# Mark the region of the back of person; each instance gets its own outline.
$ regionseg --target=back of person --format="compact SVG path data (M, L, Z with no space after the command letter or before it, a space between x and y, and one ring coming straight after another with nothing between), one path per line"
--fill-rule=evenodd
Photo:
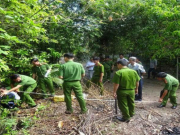
M36 81L32 78L28 76L24 75L20 75L19 73L19 75L21 78L21 82L18 83L18 85L29 86L36 83Z
M65 70L63 77L64 75L64 81L72 81L81 80L81 77L83 68L82 64L76 62L70 61L62 65L62 67L61 67L64 72Z
M118 74L120 78L120 83L121 81L119 88L121 90L128 90L129 88L129 90L133 89L131 90L135 89L137 80L136 75L137 74L136 71L133 70L128 68L124 68L122 69L117 71L116 74Z
M171 86L175 85L179 85L179 81L175 78L172 76L168 74L167 73L166 80L168 81L169 85L173 85Z

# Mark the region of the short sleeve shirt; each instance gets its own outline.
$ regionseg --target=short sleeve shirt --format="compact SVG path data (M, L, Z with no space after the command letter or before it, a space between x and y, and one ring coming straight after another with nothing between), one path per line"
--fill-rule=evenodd
M138 74L140 77L141 75L141 73L146 73L146 72L143 66L137 63L133 64L135 65L129 64L128 63L128 67L131 69L135 70Z
M19 75L21 78L21 82L16 83L17 85L28 86L29 86L36 83L36 81L32 78L28 76L23 75Z
M64 64L62 66L61 64L59 76L62 76L64 81L77 81L81 80L82 74L85 74L85 71L82 64L72 61L69 61Z
M174 86L178 86L179 85L179 81L175 78L172 76L168 74L167 75L165 78L167 82L165 85L164 89L169 91L172 90L173 85Z
M104 66L100 63L97 64L99 65L95 65L94 68L93 78L100 78L101 73L104 73Z
M86 68L88 68L88 70L93 70L95 63L90 61L88 61L86 65ZM90 66L92 67L87 67Z
M140 78L135 70L134 70L127 68L123 68L119 70L115 73L115 74L113 78L113 83L118 84L119 84L119 86L118 90L134 90L136 88L136 84L140 79Z
M32 72L36 74L38 74L36 75L40 78L43 78L45 75L48 69L49 71L50 68L48 64L43 64L39 66L35 66L32 68ZM48 76L49 76L49 75L48 74Z
M111 70L111 68L113 64L113 62L111 61L106 61L102 63L104 67L104 70Z

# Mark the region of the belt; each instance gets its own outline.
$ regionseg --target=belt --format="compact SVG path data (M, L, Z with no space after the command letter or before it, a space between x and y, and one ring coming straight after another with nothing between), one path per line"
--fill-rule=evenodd
M135 90L133 89L118 89L121 90Z

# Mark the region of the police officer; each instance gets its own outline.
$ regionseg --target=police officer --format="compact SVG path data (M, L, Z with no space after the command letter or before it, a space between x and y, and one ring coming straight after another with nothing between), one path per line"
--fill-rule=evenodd
M113 78L114 88L113 94L114 98L117 98L118 102L119 109L121 110L122 114L122 118L119 119L120 121L125 122L129 122L131 116L132 118L134 114L134 102L135 92L137 95L138 91L138 87L140 78L137 73L137 72L131 69L127 68L127 64L126 61L122 60L120 60L117 62L117 66L119 70L116 72Z
M160 108L165 107L169 97L170 99L171 104L172 102L172 107L170 108L175 109L177 108L176 93L177 90L179 86L179 81L177 79L170 75L164 72L159 72L161 73L158 73L156 77L157 77L157 79L164 82L165 84L165 88L164 86L163 92L159 99L159 103L160 102L162 103L157 107Z
M78 63L73 61L74 57L74 55L69 53L65 54L64 55L64 59L66 63L62 65L61 64L60 71L60 78L64 80L63 87L65 99L66 105L67 110L65 112L66 114L70 114L73 113L72 105L71 100L71 91L73 90L81 108L81 113L86 113L87 111L86 104L83 97L81 83L80 84L81 77L84 77L85 75L85 71L82 65L83 64Z
M110 79L111 75L111 70L112 72L114 67L113 63L109 58L109 56L106 56L105 59L102 64L103 64L104 68L104 81L110 81L111 77Z
M50 70L51 70L48 64L43 63L43 64L39 62L40 61L36 58L33 58L31 61L31 62L33 65L32 69L33 75L33 79L38 78L38 82L40 87L41 88L43 93L46 94L47 94L46 87L48 88L51 95L52 96L54 96L54 90L53 83L52 79L50 75ZM44 96L44 98L47 98L47 96Z
M91 84L91 82L96 84L97 85L99 86L100 90L100 95L103 95L104 88L103 85L103 81L102 83L103 79L104 71L104 66L99 62L100 58L98 57L94 57L93 60L95 64L93 71L94 70L93 76L91 80L91 81L90 80L87 84L88 89L89 88Z
M23 91L21 98L22 102L24 102L28 104L30 106L27 108L31 107L35 107L36 105L36 104L28 92L32 92L36 87L37 85L36 81L32 78L24 75L15 74L10 77L11 81L11 85L12 89L8 90L6 90L2 91L2 92L1 96L6 95L10 92L14 91L17 92L19 91L20 88L22 92Z

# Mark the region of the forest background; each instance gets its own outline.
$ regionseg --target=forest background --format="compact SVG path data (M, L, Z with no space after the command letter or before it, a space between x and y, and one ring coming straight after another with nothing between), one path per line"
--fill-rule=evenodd
M175 66L176 64L176 59L180 54L180 4L175 0L4 0L0 2L0 79L3 83L9 75L13 73L19 73L29 75L31 74L30 58L36 57L43 61L53 64L58 63L61 56L67 52L73 52L79 60L86 60L93 55L112 55L113 59L115 60L114 56L120 53L137 56L147 62L147 61L151 55L160 61L165 60L164 65Z

